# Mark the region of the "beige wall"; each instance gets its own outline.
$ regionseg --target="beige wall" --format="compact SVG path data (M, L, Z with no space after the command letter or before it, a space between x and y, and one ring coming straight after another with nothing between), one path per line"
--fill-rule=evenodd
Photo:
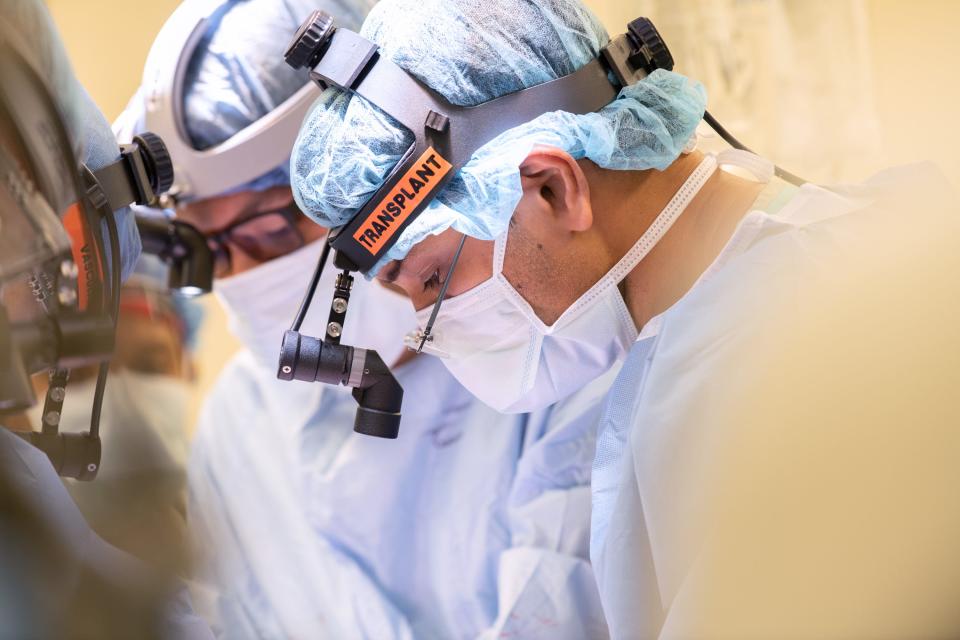
M738 3L728 0L591 0L587 1L611 32L620 32L639 10L653 17L668 44L680 36L674 12L697 10L705 14L723 4L736 5L741 17L762 5L778 5L788 12L803 8L812 14L819 5L819 23L796 25L797 29L830 31L831 23L839 23L843 10L861 12L866 20L865 43L858 42L851 34L835 30L830 56L835 68L830 71L840 77L848 77L851 87L867 77L872 95L824 96L829 107L802 114L808 128L807 153L793 160L796 171L816 179L834 177L818 175L817 148L835 136L839 112L862 112L867 101L878 120L877 143L840 177L850 180L860 179L886 166L924 159L936 162L955 182L960 185L960 157L955 150L960 142L960 127L956 123L956 105L960 103L960 83L956 65L960 64L960 43L956 26L960 20L960 2L953 0L768 0L764 2ZM774 66L775 51L752 51L745 65L753 69ZM756 113L745 116L770 126L791 127L790 123L770 121L771 113ZM850 65L858 56L857 47L865 44L869 51L866 69ZM796 59L790 61L799 77L810 52L798 51ZM788 75L777 79L776 90L785 91L792 78ZM720 121L738 122L739 115L725 112ZM761 140L769 138L769 131L751 132ZM678 70L684 71L684 60L677 60ZM771 42L768 47L775 50L781 43ZM751 121L738 126L749 129ZM709 94L715 94L715 88L707 87ZM777 103L770 98L770 109ZM749 144L746 133L741 136ZM805 166L806 157L812 162Z
M882 124L884 155L879 164L927 159L935 160L948 174L957 186L960 182L960 157L958 151L960 132L956 115L960 97L960 75L956 66L960 63L960 39L956 28L960 17L960 3L953 0L925 0L908 2L901 0L871 0L871 26L877 106Z
M144 62L155 35L167 17L178 4L178 0L47 0L47 4L59 28L72 60L76 74L98 104L108 119L112 121L122 110L130 96L139 84Z
M869 47L869 69L848 68L855 43L840 37L836 40L836 68L829 70L841 80L849 75L851 86L867 77L873 94L861 100L848 98L825 102L830 108L803 115L804 122L775 120L770 113L724 113L724 119L736 124L744 139L775 140L778 133L765 130L774 127L788 128L802 125L813 133L802 141L808 147L793 150L791 168L818 177L823 176L822 146L835 136L838 113L869 108L877 117L876 140L863 140L862 150L870 150L844 169L845 177L855 179L883 166L923 158L935 160L955 181L960 174L958 125L954 116L960 96L956 66L960 59L960 39L956 35L956 26L960 21L960 2L949 0L847 0L866 16L866 37ZM116 117L137 85L144 60L154 34L177 3L171 0L49 0L48 4L62 32L77 73L109 119ZM675 37L673 15L666 15L663 24L650 6L664 12L711 9L713 0L674 0L658 5L656 0L595 0L588 2L612 32L620 32L636 11L647 10L656 18L668 42ZM201 397L237 344L226 334L224 315L211 297L203 302L208 314L200 339L196 401ZM754 71L765 64L765 54L753 52L744 63ZM798 59L791 61L800 76L805 60L801 51ZM832 4L825 2L823 20L830 21ZM788 9L808 0L790 0L780 4ZM789 86L790 78L779 78L777 87ZM768 104L775 105L777 96L768 96Z

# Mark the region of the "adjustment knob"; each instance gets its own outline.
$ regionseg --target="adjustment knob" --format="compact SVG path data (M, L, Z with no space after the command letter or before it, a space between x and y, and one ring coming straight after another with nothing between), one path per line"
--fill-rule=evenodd
M144 165L149 177L152 188L155 194L160 195L168 191L174 183L174 167L166 145L159 136L151 132L144 132L132 139L138 145L144 161Z
M314 67L324 52L336 28L333 17L329 14L320 10L315 10L302 24L293 38L284 55L286 63L294 69L300 69L306 67Z
M672 70L674 66L674 60L666 44L651 20L644 18L638 18L628 24L628 32L634 41L637 49L631 53L628 61L636 67L642 68L650 74L656 69Z

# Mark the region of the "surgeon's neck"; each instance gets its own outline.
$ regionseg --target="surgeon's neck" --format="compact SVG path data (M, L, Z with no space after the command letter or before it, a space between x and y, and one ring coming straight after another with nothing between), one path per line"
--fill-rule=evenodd
M707 182L665 235L619 286L638 329L671 306L685 294L719 254L764 186L718 170ZM681 157L664 171L620 172L599 170L589 176L593 209L604 213L595 219L605 227L604 231L617 255L623 255L651 224L703 159L703 153L695 152Z

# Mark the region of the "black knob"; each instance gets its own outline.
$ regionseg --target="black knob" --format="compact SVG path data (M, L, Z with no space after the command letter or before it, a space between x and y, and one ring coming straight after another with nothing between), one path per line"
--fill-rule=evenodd
M154 193L158 195L165 193L170 189L174 181L174 170L172 161L166 145L159 136L151 132L146 132L134 137L133 141L139 146L150 181Z
M672 70L674 66L674 60L665 42L652 22L646 18L638 18L628 24L628 32L637 47L631 54L628 60L635 68L642 68L650 74L656 69Z
M306 67L313 68L324 52L336 28L333 17L324 11L315 10L300 27L288 47L284 55L286 63L294 69L300 69Z

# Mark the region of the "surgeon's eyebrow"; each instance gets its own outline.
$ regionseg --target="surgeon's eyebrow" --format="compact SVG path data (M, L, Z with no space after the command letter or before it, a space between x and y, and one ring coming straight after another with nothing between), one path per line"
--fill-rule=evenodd
M380 277L385 281L392 284L396 281L403 266L403 260L395 260L386 267Z

